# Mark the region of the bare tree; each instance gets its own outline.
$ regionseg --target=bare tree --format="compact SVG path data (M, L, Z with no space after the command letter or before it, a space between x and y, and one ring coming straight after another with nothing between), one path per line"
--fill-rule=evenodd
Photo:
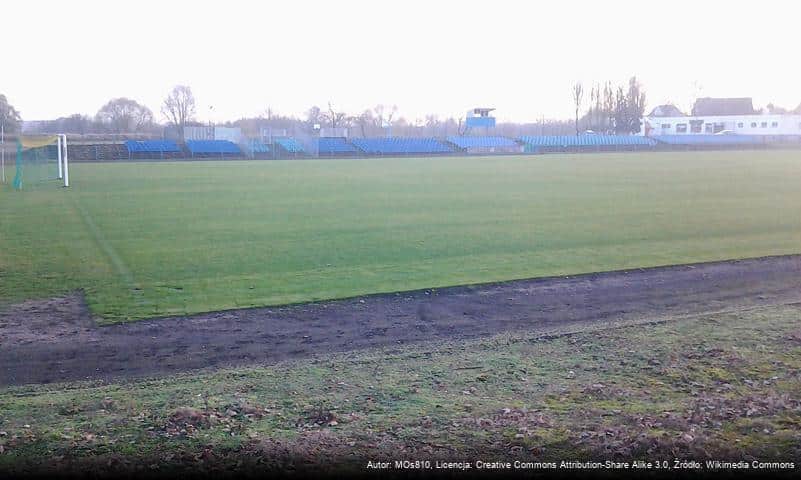
M425 125L428 130L427 135L436 136L440 128L441 122L436 114L430 114L426 116L425 121Z
M153 123L153 114L151 110L145 106L131 99L122 97L109 100L96 114L97 121L101 123L115 133L135 133L148 126Z
M787 114L791 112L787 109L780 106L776 105L771 102L767 104L766 108L769 114Z
M345 127L348 122L348 115L344 112L337 112L333 107L331 101L328 104L328 111L322 114L322 116L325 122L330 124L332 129L336 129L338 127Z
M575 123L576 135L579 136L579 113L581 108L583 97L583 87L581 83L577 82L573 87L573 97L575 108Z
M390 108L388 108L382 104L380 104L374 107L376 126L382 128L392 125L393 117L397 113L398 109L397 105L394 105Z
M355 123L359 126L361 133L362 137L365 138L368 136L367 133L370 127L374 126L374 121L373 114L371 110L367 109L360 115L354 119Z
M461 136L465 134L467 130L466 122L463 122L463 118L462 120L461 116L458 120L457 129L457 133L460 137ZM462 124L465 123L464 125Z
M3 129L6 133L18 131L22 121L20 114L13 106L9 104L6 95L0 94L0 123L3 127Z
M642 118L644 114L646 101L646 95L636 77L631 77L629 81L629 86L626 99L627 99L627 133L639 133L641 129Z
M174 125L179 131L180 138L183 138L184 132L184 127L193 119L196 108L196 102L190 87L188 86L179 85L174 87L168 96L164 101L161 110L162 114L166 117L170 124Z
M79 114L75 114L57 119L54 123L58 126L54 131L68 133L85 134L91 132L95 126L91 118L87 116Z
M313 127L322 123L321 120L322 114L320 108L317 106L312 106L306 113L306 121L309 127Z

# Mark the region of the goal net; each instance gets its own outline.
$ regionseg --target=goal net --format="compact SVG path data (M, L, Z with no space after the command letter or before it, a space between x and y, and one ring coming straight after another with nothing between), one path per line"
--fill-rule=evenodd
M45 185L62 184L69 187L69 179L66 140L65 135L51 135L47 136L18 136L16 144L16 156L14 164L14 174L12 184L13 188L17 190L34 188Z

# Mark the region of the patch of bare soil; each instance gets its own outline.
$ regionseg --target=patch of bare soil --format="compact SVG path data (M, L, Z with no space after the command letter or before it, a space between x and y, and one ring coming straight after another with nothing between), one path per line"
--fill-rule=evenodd
M460 340L513 331L540 332L545 336L580 328L610 327L631 322L654 321L699 314L801 302L801 255L764 258L515 281L493 284L386 294L282 307L233 310L107 326L95 326L80 294L12 306L0 313L0 386L88 379L113 381L117 379L158 375L201 368L266 363L332 352L401 345L440 339Z

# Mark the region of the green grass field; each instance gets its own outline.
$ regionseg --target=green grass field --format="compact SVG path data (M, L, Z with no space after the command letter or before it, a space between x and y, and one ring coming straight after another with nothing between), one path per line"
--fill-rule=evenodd
M72 188L49 187L14 193L5 184L0 191L0 302L8 303L83 288L93 313L109 321L342 297L370 293L616 269L801 252L801 152L795 151L567 155L473 158L88 164L72 164Z
M364 474L366 461L425 458L559 461L570 460L743 459L766 461L792 461L801 455L801 335L798 306L780 306L678 319L665 324L583 332L543 341L523 332L461 342L433 342L388 349L339 353L273 365L197 372L112 384L85 382L0 388L0 474L43 470L105 473L117 469L165 472L175 468L204 473L291 468L293 472L309 463L315 471L351 469Z

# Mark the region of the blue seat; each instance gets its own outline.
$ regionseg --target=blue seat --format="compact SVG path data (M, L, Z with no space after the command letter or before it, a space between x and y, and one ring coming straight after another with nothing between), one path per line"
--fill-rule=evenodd
M531 147L564 148L589 148L607 146L640 147L654 146L656 142L648 137L632 135L564 135L562 136L522 136L517 139Z
M488 136L484 137L478 136L453 136L448 137L448 141L459 147L464 149L469 148L505 148L516 147L517 143L513 140L505 137L495 136Z
M187 148L192 155L198 154L201 155L215 154L222 155L228 154L233 155L241 155L242 153L239 147L232 142L225 140L187 140L186 143Z
M271 151L269 145L259 141L251 141L249 146L251 153L255 154L268 153Z
M427 154L452 153L453 149L445 143L433 138L387 137L389 138L368 138L352 139L352 143L364 153L385 155L392 154Z
M169 140L159 140L137 141L130 140L125 142L125 145L129 153L164 153L168 152L179 153L181 150L176 142Z
M282 148L289 153L304 153L303 145L298 141L294 138L288 137L286 138L279 138L274 141Z
M340 137L323 137L318 139L318 154L336 154L357 153L357 149L344 138Z

